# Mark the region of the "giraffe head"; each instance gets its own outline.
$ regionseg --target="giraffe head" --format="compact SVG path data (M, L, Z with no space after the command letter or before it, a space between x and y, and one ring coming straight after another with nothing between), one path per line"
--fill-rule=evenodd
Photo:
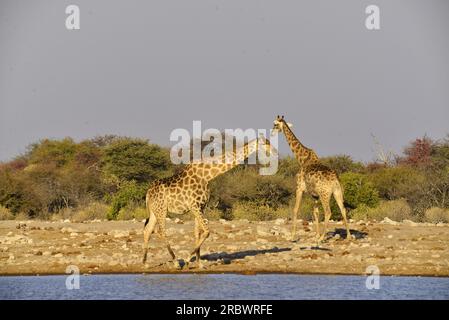
M285 126L289 127L293 127L291 123L287 123L284 119L284 116L280 117L282 116L277 115L276 119L273 121L273 125L272 134L273 135L284 130Z

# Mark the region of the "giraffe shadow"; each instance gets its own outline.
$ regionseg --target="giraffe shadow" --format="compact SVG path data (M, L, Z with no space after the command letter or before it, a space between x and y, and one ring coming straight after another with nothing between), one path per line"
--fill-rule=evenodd
M250 250L240 251L231 253L223 252L213 253L200 256L202 260L213 261L223 260L224 263L227 264L231 263L233 260L242 259L248 256L254 256L262 254L266 254L283 252L293 250L290 248L282 248L274 247L270 249ZM197 257L193 257L191 261L195 261Z
M332 251L331 249L319 246L319 245L315 246L307 246L301 247L298 249L303 250L310 250L327 251Z
M336 235L338 234L339 235L341 239L346 239L346 233L347 235L346 229L342 228L337 228L333 231L331 231L327 232L326 237L327 239L331 239L332 238ZM367 232L359 231L354 229L350 229L350 233L354 236L356 240L365 238L368 234Z

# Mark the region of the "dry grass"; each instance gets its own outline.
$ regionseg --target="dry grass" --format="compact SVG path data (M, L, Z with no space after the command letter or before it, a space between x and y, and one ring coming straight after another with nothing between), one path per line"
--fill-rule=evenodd
M428 222L435 223L441 223L439 222L445 223L449 223L449 209L440 208L438 207L433 207L431 208L426 210L424 215L425 219Z
M386 201L381 202L377 207L371 208L364 206L359 207L351 212L351 218L355 220L375 220L380 221L387 217L395 221L414 220L411 208L408 204L403 198L398 200Z
M0 220L10 220L14 219L14 215L11 213L9 209L5 207L0 205Z
M118 215L117 216L117 220L130 220L134 219L139 220L145 219L149 217L148 213L146 209L147 208L137 207L125 207L120 210Z
M265 205L260 205L249 202L239 202L233 205L232 214L234 219L246 219L254 221L262 221L273 220L279 218L287 218L290 214L290 209L286 206L275 209Z

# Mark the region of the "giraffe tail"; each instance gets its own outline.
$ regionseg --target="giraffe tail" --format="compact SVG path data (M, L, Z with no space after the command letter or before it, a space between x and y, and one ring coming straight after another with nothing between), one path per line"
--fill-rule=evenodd
M148 223L149 221L149 218L146 218L144 225L145 228Z

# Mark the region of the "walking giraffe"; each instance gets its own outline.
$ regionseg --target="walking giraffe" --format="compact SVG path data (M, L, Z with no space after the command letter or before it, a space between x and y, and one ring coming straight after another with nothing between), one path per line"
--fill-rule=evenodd
M188 263L192 255L196 254L196 260L198 268L202 267L200 260L200 247L209 235L209 229L203 214L206 205L209 199L210 192L208 184L213 179L237 166L258 149L259 143L264 147L265 152L272 150L268 140L262 137L260 137L247 143L243 147L224 154L220 163L206 162L189 164L179 173L171 177L155 181L149 188L146 194L146 206L150 217L146 220L144 230L144 242L143 247L144 251L143 260L144 264L147 258L148 246L151 234L154 232L156 225L158 228L158 233L163 240L173 260L177 259L167 239L165 225L167 212L179 214L184 214L190 212L194 215L195 221L194 236L195 234L195 247L185 262Z
M327 225L331 216L330 201L333 195L342 214L346 229L347 240L351 237L347 221L346 212L344 205L343 192L337 173L325 165L321 163L315 151L306 147L299 141L290 128L292 125L287 123L283 118L278 115L274 121L273 133L281 131L283 132L289 145L299 164L299 173L297 174L296 199L293 214L292 240L295 240L296 232L297 216L300 208L303 192L309 193L315 200L313 211L317 236L321 242L326 235ZM323 233L320 237L318 199L320 200L324 211L324 228Z

